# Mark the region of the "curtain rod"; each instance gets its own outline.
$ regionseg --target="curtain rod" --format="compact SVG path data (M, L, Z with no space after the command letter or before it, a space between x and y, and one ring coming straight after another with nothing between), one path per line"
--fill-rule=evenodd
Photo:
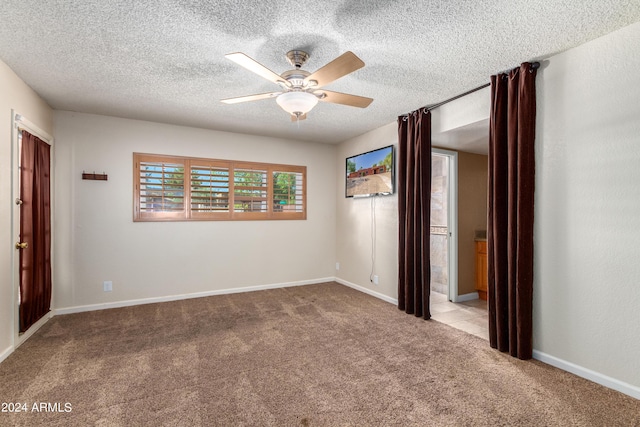
M448 103L475 92L490 86L490 83L485 83L487 84L482 85L470 90L438 103L428 106L423 107L425 111L429 111L433 109L437 108Z
M54 139L49 133L40 128L20 114L16 113L12 110L14 126L18 131L25 130L33 135L38 137L46 142L50 145L53 143Z
M490 86L490 82L485 84L477 87L448 99L432 105L423 107L417 110L430 111L441 106L465 96ZM540 67L540 63L536 61L531 63L531 68L535 70ZM499 73L497 74L502 74L508 72L508 71Z

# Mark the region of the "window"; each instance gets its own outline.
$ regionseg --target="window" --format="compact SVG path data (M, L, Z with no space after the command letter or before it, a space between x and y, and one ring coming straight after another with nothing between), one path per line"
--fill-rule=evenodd
M298 166L167 156L134 153L134 221L211 220L251 220L306 219L306 167Z

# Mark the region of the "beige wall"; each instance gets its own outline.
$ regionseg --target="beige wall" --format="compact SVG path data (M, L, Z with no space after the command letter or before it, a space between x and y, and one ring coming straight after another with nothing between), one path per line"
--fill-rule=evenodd
M475 285L475 230L486 230L487 216L488 158L483 155L459 152L458 157L458 294L462 295L476 292Z
M310 281L334 276L335 246L335 191L336 183L335 146L244 135L77 113L55 111L56 146L56 207L57 222L55 294L58 310L78 307L255 286ZM307 166L308 220L302 221L213 221L154 223L132 221L132 152L138 152L301 165ZM109 181L82 181L82 171L107 172ZM104 280L113 280L113 292L103 292Z
M398 234L397 203L397 194L367 198L345 198L345 176L346 172L345 159L353 155L390 145L397 147L397 125L395 122L339 144L335 161L337 172L337 181L335 187L335 196L337 201L336 240L336 260L340 265L340 269L335 272L336 277L370 292L381 294L389 299L397 299L397 280L398 276L397 259ZM372 263L372 223L374 216L371 212L375 212L375 261ZM374 285L370 280L372 269L374 274L379 275L379 285Z
M397 299L397 235L398 231L397 208L397 195L357 199L345 199L344 194L344 162L347 157L392 144L397 147L397 125L395 122L340 144L336 161L339 173L336 192L337 198L336 261L340 263L340 270L335 272L338 278L371 291L382 294L390 299ZM474 230L486 230L487 204L487 156L458 152L458 296L475 292L475 263ZM374 271L379 277L379 285L372 284L369 278L372 267L371 254L372 242L371 238L372 202L375 202L376 240Z
M640 397L640 195L640 22L545 60L537 78L536 174L534 242L534 348L541 353L585 368L635 386L636 397Z
M11 110L14 110L48 133L53 134L52 118L53 114L48 105L9 68L4 62L0 61L0 213L0 361L10 352L14 345L13 341L15 332L14 323L14 287L12 263L14 252L13 246L17 231L12 232L12 212L14 208L12 189L12 149Z

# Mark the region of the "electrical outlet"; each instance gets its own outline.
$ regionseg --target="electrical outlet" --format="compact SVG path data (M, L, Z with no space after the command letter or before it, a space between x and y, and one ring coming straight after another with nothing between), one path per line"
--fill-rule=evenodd
M373 278L373 283L376 285L380 284L379 283L379 277L378 275L374 275Z
M113 285L112 281L104 281L103 284L103 288L104 292L111 292L113 289Z
M336 262L335 267L336 270L339 270L340 268L340 263L338 262Z

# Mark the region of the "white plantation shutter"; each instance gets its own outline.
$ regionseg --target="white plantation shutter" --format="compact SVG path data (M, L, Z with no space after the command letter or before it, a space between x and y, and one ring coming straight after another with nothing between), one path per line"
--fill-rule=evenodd
M237 220L306 219L306 167L299 166L193 158L134 153L134 221Z

